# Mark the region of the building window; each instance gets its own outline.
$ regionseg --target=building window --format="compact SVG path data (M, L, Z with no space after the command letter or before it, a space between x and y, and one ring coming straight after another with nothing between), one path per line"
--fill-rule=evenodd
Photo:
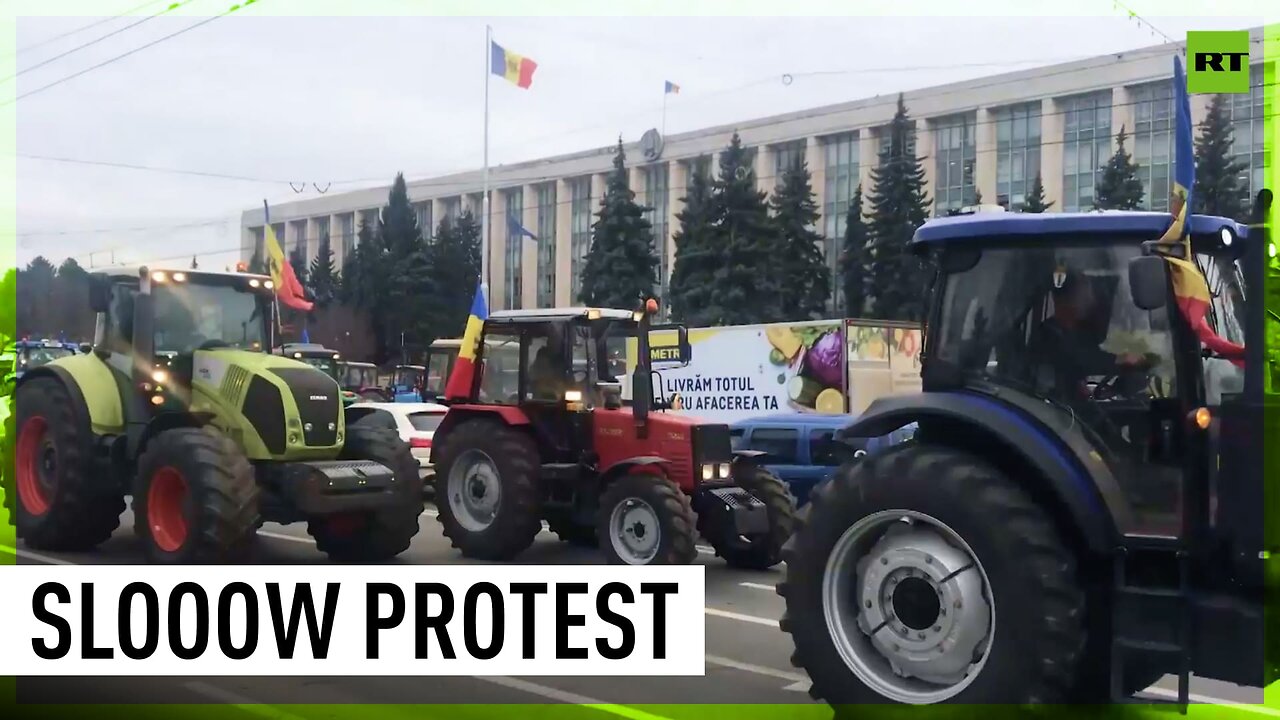
M695 158L684 162L687 176L690 182L694 176L701 173L705 178L709 180L713 179L712 168L712 157L708 155Z
M424 240L430 239L433 235L432 201L428 200L418 204L415 207L415 216L420 235Z
M538 248L537 273L538 281L537 294L539 307L547 308L555 306L556 235L557 195L555 181L537 186L537 238Z
M877 148L878 163L882 165L887 158L891 148L892 135L891 134L892 126L887 125L879 128L877 135L878 139ZM912 158L916 157L917 142L915 121L910 121L908 131L908 137L905 157Z
M668 166L665 163L645 168L645 205L650 208L646 216L651 225L655 252L659 260L657 282L658 296L665 299L668 279L668 254L669 234L668 223L669 199ZM665 301L661 306L666 307Z
M941 216L971 204L974 198L974 170L976 158L976 148L974 134L976 113L969 113L940 119L934 122L934 153L936 160L936 173L934 185L935 215Z
M444 199L444 217L452 224L456 224L461 214L461 199L457 197Z
M854 132L826 138L823 142L825 177L822 217L824 242L823 251L833 278L835 277L837 258L845 234L850 201L859 183L860 169L860 150L858 133ZM841 307L842 297L841 283L836 283L836 307Z
M1174 99L1172 85L1164 80L1131 88L1131 99L1135 114L1135 122L1133 130L1133 159L1138 165L1138 175L1145 191L1142 205L1143 209L1168 212L1171 192L1171 164L1174 153Z
M1035 102L995 110L997 137L997 203L1005 208L1019 209L1023 206L1040 171L1041 147L1041 103Z
M253 254L261 261L265 261L265 227L253 228L254 241L253 239Z
M1247 165L1241 174L1240 185L1244 194L1244 208L1251 208L1258 192L1264 187L1265 169L1269 167L1271 158L1265 147L1264 106L1265 84L1262 64L1251 67L1250 94L1229 95L1229 104L1233 126L1233 155L1236 161Z
M582 286L582 273L591 244L592 218L591 177L582 177L571 180L571 292L570 305L580 304L579 294Z
M294 234L294 242L290 250L292 252L298 252L304 259L310 259L310 252L309 247L310 239L307 234L308 220L302 220L291 223Z
M484 192L474 193L467 196L467 207L476 219L480 220L484 212Z
M314 218L316 243L316 255L319 256L320 246L321 243L327 243L330 239L330 219L327 215L322 217ZM330 243L329 249L332 253L332 246Z
M380 213L380 209L371 209L363 212L363 224L368 228L371 235L377 235Z
M1063 143L1063 211L1074 212L1093 209L1094 186L1097 173L1112 151L1111 123L1112 105L1112 91L1105 91L1067 98L1061 101L1064 128Z
M343 263L350 258L355 246L354 213L348 213L340 216L340 226L341 234L340 243Z
M787 171L799 167L805 158L806 144L805 139L777 145L772 148L774 155L773 177L769 178L774 186L782 183L783 177Z
M506 217L503 222L506 227L505 270L505 308L510 309L522 309L522 251L524 238L520 229L523 222L523 193L521 188L505 191Z

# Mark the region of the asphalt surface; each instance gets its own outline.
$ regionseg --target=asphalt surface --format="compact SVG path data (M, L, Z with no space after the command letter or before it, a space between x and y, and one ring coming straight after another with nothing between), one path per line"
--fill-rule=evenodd
M729 569L704 546L697 562L706 566L706 674L702 677L681 677L389 678L306 677L184 678L19 678L18 701L24 703L428 704L449 703L565 703L594 705L691 704L817 704L807 696L808 677L790 665L791 639L776 627L784 605L773 589L782 576L782 567L758 573ZM327 558L316 550L303 525L268 525L260 530L255 562L263 564L328 564ZM18 563L91 564L128 564L142 562L132 531L132 519L127 512L120 528L109 541L90 554L44 554L18 549ZM421 517L422 529L408 550L393 562L416 565L431 564L484 563L463 558L444 539L432 506ZM546 530L516 562L527 564L603 564L603 558L596 551L568 546ZM1193 678L1193 702L1253 704L1262 703L1262 691ZM1175 683L1167 677L1149 690L1153 697L1174 697ZM1259 715L1280 717L1280 711L1256 708Z

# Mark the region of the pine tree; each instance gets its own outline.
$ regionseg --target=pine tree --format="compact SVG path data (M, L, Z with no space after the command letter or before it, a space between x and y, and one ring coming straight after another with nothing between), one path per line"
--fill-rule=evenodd
M811 175L805 162L801 162L785 170L771 202L780 245L781 257L778 268L781 272L781 290L776 300L784 320L807 320L824 315L831 295L831 277L823 252L824 238L814 229L820 217L811 184Z
M59 266L53 282L53 296L50 301L51 320L54 326L51 330L55 330L59 335L64 334L69 339L77 340L91 336L94 330L92 317L87 311L89 303L89 274L74 258L68 258Z
M1095 187L1094 208L1104 210L1136 210L1141 207L1145 194L1141 180L1138 176L1139 167L1125 147L1126 133L1123 125L1116 136L1116 150L1110 159L1099 171Z
M439 223L429 250L433 289L431 312L436 317L438 337L460 337L464 331L481 272L481 256L480 229L471 213L466 210L454 222L446 217Z
M1232 153L1233 127L1224 95L1214 95L1210 103L1208 114L1200 126L1201 133L1196 142L1195 150L1196 172L1194 199L1194 212L1232 218L1241 221L1246 221L1246 189L1241 186L1240 175L1248 165L1236 160Z
M713 184L713 209L717 240L717 268L713 279L711 306L718 311L720 325L734 325L781 321L785 319L777 300L782 290L779 260L783 255L777 227L769 213L765 193L758 191L752 163L736 131L728 147L720 154L720 176Z
M917 321L923 319L926 278L925 269L920 260L908 252L907 247L916 229L926 221L930 202L925 190L924 158L909 152L913 130L904 100L900 94L897 111L889 127L890 143L882 154L880 165L872 169L871 176L874 188L870 201L868 233L872 240L870 256L872 306L869 310L875 318Z
M385 293L386 313L373 316L385 322L387 338L399 338L403 332L407 344L425 347L436 338L429 307L432 292L429 262L426 245L417 224L416 213L408 199L407 186L403 174L399 173L395 178L379 220L378 236L386 257L385 285L378 286Z
M364 311L370 319L374 343L374 359L379 363L389 358L389 344L388 325L385 321L386 313L390 311L386 289L386 269L387 257L373 227L362 221L358 229L354 252L344 260L341 291L344 303L350 307Z
M1018 211L1028 213L1042 213L1051 208L1054 202L1046 202L1045 197L1045 192L1042 180L1041 174L1038 172L1034 180L1031 190L1026 196L1022 205Z
M865 309L865 299L870 283L870 274L868 264L868 231L863 216L863 195L860 183L850 201L846 219L845 232L840 259L840 279L843 296L844 317L860 318Z
M583 269L579 300L587 305L629 309L637 306L642 300L653 296L659 259L655 251L652 227L644 214L651 209L635 203L635 194L630 188L622 142L619 138L613 161L613 170L608 177L605 192L593 228L593 238Z
M717 234L713 214L713 201L711 180L703 172L695 172L690 179L686 195L681 200L684 204L682 210L675 216L680 225L672 237L674 245L674 260L668 292L668 304L673 319L694 326L710 325L713 314L710 303L715 272L718 268Z
M340 292L340 277L336 267L329 236L326 234L320 238L317 254L309 268L310 287L314 296L317 307L325 308L338 299Z
M36 256L17 277L17 319L19 334L35 336L49 334L54 324L51 304L48 299L53 295L56 270L52 263L43 256Z

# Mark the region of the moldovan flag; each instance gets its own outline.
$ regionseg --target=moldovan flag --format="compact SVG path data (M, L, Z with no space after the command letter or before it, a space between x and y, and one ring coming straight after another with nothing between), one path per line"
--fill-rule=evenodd
M269 220L264 226L265 246L268 256L267 261L278 299L287 306L301 311L310 311L314 304L305 300L305 293L283 251L275 235Z
M484 323L488 316L487 290L482 282L477 288L456 362L446 384L445 395L446 400L466 400L470 398L475 374L475 361Z
M491 73L502 77L521 88L528 89L531 84L533 74L537 67L537 63L530 59L506 50L491 41Z
M1170 266L1172 284L1178 307L1205 347L1238 364L1243 363L1245 348L1219 337L1210 326L1206 318L1211 299L1208 285L1192 254L1188 217L1193 195L1195 175L1193 135L1188 90L1181 57L1174 55L1174 84L1176 120L1174 183L1171 205L1174 221L1159 242L1177 253L1161 255Z

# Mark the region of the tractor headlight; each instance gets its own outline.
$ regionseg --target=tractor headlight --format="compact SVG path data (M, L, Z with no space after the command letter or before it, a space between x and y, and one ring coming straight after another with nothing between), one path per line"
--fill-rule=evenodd
M269 290L274 288L274 284L272 280L268 280L263 283L263 287L264 287Z
M187 279L185 273L178 272L173 274L173 280L176 282L183 282Z
M704 464L702 467L702 479L705 481L710 481L714 479L715 475L715 466L711 464Z
M1223 245L1229 247L1232 243L1234 239L1234 235L1229 227L1223 227L1221 230L1221 240Z
M336 423L330 422L328 425L328 430L331 432L336 430Z
M167 278L167 274L161 271L157 271L152 273L151 278L152 281L158 283L162 283L166 282Z
M305 432L311 432L313 429L313 424L311 423L305 423L303 427Z
M722 463L718 465L719 477L724 479L730 478L731 468L729 463Z
M259 287L261 282L256 279L250 279L249 282L250 287L255 288Z
M152 380L157 383L164 383L168 381L167 373L163 370L157 370L153 371L152 376Z
M582 401L582 395L581 391L575 390L567 390L564 394L564 399L566 402L575 403Z

